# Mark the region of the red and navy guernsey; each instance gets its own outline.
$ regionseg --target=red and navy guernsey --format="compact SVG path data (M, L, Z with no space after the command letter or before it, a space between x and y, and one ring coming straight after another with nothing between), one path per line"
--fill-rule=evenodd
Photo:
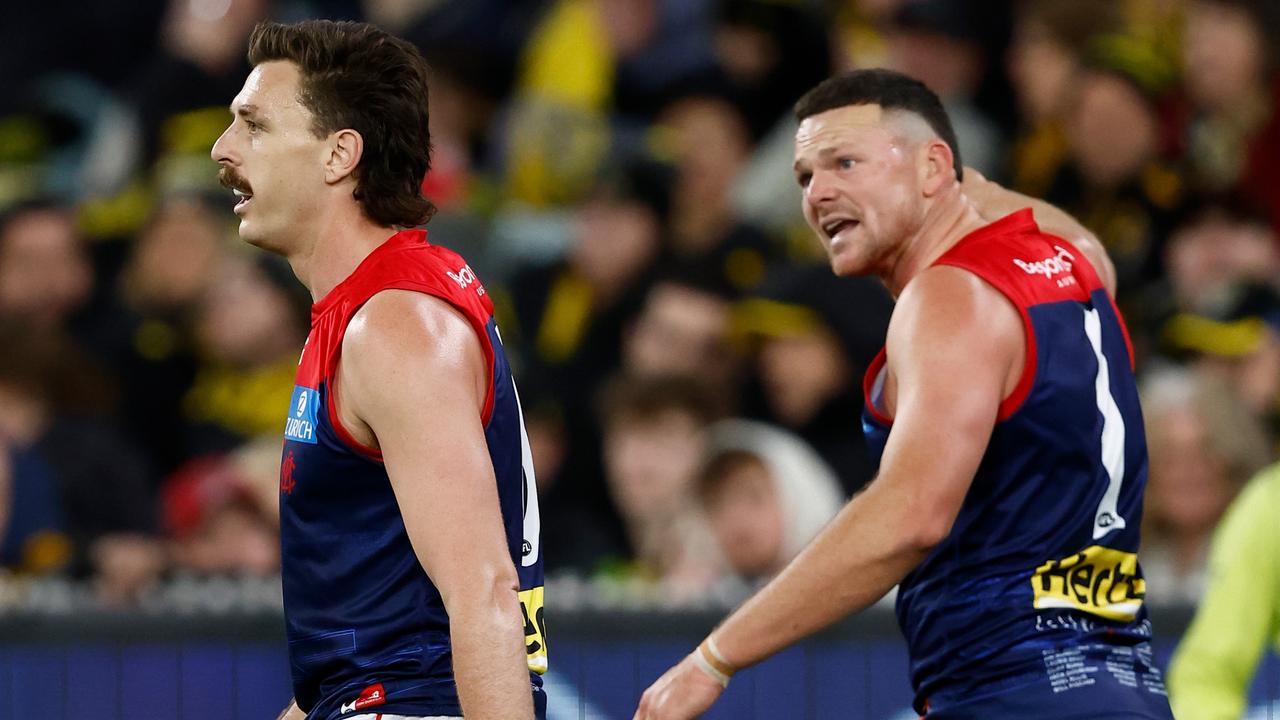
M1122 318L1086 257L1065 240L1042 233L1026 209L970 233L936 262L973 273L1007 297L1021 315L1026 337L1026 364L1015 390L1001 404L992 436L949 536L901 582L895 608L909 648L917 710L936 709L977 697L1035 685L1059 703L1079 703L1080 717L1102 717L1089 707L1090 692L1059 694L1097 682L1100 673L1123 686L1133 685L1135 709L1165 702L1158 670L1151 667L1144 581L1137 561L1142 505L1148 462L1130 343ZM867 370L864 429L872 456L878 463L893 425L880 404L886 358L883 351Z
M531 685L539 718L546 712L541 677L547 666L543 597L543 564L539 541L539 514L531 455L515 386L485 289L465 261L452 251L428 243L424 230L398 232L375 250L349 276L313 306L311 329L302 355L286 423L280 486L282 572L289 654L295 698L308 717L330 720L369 711L412 716L462 715L452 671L449 620L440 595L412 549L380 453L357 442L337 420L331 391L344 335L351 317L376 293L390 289L417 291L447 301L473 326L491 373L481 418L494 470L509 550L519 576ZM445 408L423 408L423 412L472 412Z

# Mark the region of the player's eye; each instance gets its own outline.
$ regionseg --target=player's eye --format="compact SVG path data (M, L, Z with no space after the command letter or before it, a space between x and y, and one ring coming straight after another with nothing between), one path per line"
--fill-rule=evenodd
M802 188L807 188L812 178L812 173L798 173L796 176L797 184Z
M846 157L842 157L837 161L838 167L842 170L848 170L852 169L855 165L856 161L854 159Z

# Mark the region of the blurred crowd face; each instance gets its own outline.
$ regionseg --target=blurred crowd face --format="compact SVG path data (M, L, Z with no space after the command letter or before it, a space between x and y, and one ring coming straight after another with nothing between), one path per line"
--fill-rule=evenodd
M1184 36L1183 55L1186 87L1191 98L1197 105L1208 110L1222 110L1250 97L1264 80L1264 36L1245 9L1211 1L1197 1L1189 4Z
M1077 99L1069 123L1068 133L1073 155L1081 171L1089 181L1105 187L1112 187L1137 175L1154 156L1158 137L1157 120L1154 111L1133 85L1124 79L1108 73L1089 72L1080 77Z
M771 575L778 570L783 553L783 514L774 479L765 465L757 460L734 463L725 468L722 476L713 480L704 497L704 504L712 531L724 555L736 572L744 577L759 577Z
M887 270L897 248L922 226L924 214L917 163L917 149L898 133L878 104L839 107L804 119L796 134L795 173L803 192L803 210L806 220L828 253L834 273L842 276L871 274Z
M807 424L834 397L848 388L851 372L844 354L837 340L826 331L819 330L800 335L767 338L759 351L759 371L767 402L777 419L789 427L798 428Z
M220 179L227 188L240 192L233 210L240 219L239 231L242 239L256 246L286 255L299 251L296 238L308 235L308 228L320 217L327 198L325 172L332 151L326 138L317 138L312 131L312 115L299 100L300 69L288 60L261 63L250 74L241 91L232 102L233 121L213 146L211 156L221 166Z
M604 457L610 492L621 515L631 523L643 523L677 511L688 497L695 469L703 451L705 429L697 419L682 410L671 408L651 418L618 418L607 430L604 442Z
M1234 489L1227 472L1226 463L1211 446L1208 431L1200 414L1189 404L1167 408L1152 419L1149 435L1150 455L1150 471L1145 503L1152 519L1173 533L1184 533L1194 536L1211 530L1233 496Z
M892 67L923 82L944 100L969 98L981 77L982 63L982 50L973 43L941 34L908 30L897 30L888 35L889 62Z
M12 219L0 233L0 315L17 316L41 326L50 327L61 325L67 317L87 301L93 282L92 270L73 221L67 213L50 209L40 209L23 213Z
M1273 234L1265 225L1234 220L1220 213L1212 213L1175 231L1171 237L1165 259L1170 280L1179 305L1186 309L1203 310L1233 284L1243 279L1264 282L1280 271L1280 257Z
M221 220L213 216L209 209L195 200L178 199L166 202L138 238L127 274L127 293L142 305L152 307L177 307L199 300L210 280L210 268L217 267L223 249L222 234L225 228Z
M599 197L589 200L579 211L575 230L577 237L572 253L572 261L600 295L608 297L623 292L657 254L659 247L659 223L652 211L642 204Z
M1064 105L1063 98L1067 97L1077 68L1077 59L1067 47L1053 39L1048 30L1035 23L1027 22L1016 28L1008 58L1008 71L1024 119L1032 123L1040 122L1057 116Z
M675 201L697 206L706 203L724 203L730 187L749 158L751 147L749 131L739 111L728 102L713 98L692 97L680 101L664 111L658 123L672 133L675 146L678 188L674 194Z
M630 372L646 376L673 375L700 378L709 383L721 383L728 371L729 350L727 341L729 318L728 304L723 298L688 287L669 283L660 283L649 292L645 305L626 343L625 361Z
M238 366L253 366L276 361L285 353L296 352L302 331L284 291L275 285L247 258L237 257L229 259L222 265L203 300L197 315L197 333L202 347L217 360Z

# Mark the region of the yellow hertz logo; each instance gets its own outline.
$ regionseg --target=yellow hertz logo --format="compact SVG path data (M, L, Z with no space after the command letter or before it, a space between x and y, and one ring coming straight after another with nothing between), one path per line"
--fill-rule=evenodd
M528 667L539 675L545 673L548 668L545 621L544 616L544 587L540 586L531 589L519 591L518 595L523 613Z
M1145 595L1145 581L1138 573L1136 554L1094 545L1066 558L1049 561L1038 567L1031 579L1034 596L1034 607L1038 609L1062 608L1077 609L1111 620L1133 620L1141 606Z

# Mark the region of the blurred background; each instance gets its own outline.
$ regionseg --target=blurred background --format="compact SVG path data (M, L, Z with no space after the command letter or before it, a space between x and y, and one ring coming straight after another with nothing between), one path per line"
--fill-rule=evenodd
M208 152L246 75L246 36L258 20L366 19L415 42L430 61L433 167L422 189L442 210L428 226L430 240L462 252L492 294L521 388L541 497L555 686L560 717L628 717L639 692L722 612L775 572L871 477L859 420L863 371L882 343L892 301L875 280L835 280L803 221L791 167L794 100L830 73L888 65L926 81L949 109L966 163L1010 187L1060 204L1097 233L1112 255L1138 362L1151 458L1141 559L1166 654L1205 590L1208 549L1219 519L1247 480L1274 460L1280 436L1280 15L1274 0L16 0L0 29L0 717L29 717L22 688L41 687L51 717L268 717L289 699L278 586L277 499L282 424L311 301L283 262L243 247ZM891 717L909 702L904 655L883 608L756 671L794 679L788 693L738 682L715 717ZM1275 672L1256 702L1280 695Z

